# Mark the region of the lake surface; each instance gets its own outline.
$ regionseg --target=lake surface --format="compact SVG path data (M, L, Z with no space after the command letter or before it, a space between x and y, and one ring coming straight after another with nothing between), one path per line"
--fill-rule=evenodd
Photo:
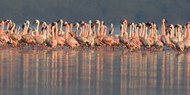
M128 52L127 50L119 49L114 51L110 50L78 49L64 49L42 50L21 49L15 48L8 49L0 49L0 95L64 95L130 95L190 95L190 52L178 53L172 50L162 51L156 52L144 51Z

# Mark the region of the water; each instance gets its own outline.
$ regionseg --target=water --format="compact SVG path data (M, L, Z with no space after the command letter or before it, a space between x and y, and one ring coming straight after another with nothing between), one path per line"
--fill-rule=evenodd
M105 50L76 49L66 49L44 50L38 50L22 49L13 48L9 49L0 49L0 95L64 95L130 95L190 95L190 52L185 52L180 54L172 50L163 51L159 52L139 51L133 52L128 52L125 50L117 50L113 51L109 50L105 51Z

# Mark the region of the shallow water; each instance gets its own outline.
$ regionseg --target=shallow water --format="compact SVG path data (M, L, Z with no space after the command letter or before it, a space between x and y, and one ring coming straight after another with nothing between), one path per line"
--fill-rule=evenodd
M59 94L72 95L190 95L190 53L186 52L179 54L172 50L156 52L143 51L129 52L125 50L114 50L116 51L108 50L78 49L66 49L44 50L18 49L16 48L9 49L0 49L0 94L3 95L37 95L43 95L41 94L50 95L55 95Z

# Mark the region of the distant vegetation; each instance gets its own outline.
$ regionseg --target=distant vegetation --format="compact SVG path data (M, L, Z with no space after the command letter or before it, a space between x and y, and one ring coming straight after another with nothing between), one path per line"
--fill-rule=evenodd
M1 0L0 13L1 13L0 17L2 20L7 18L11 19L17 23L22 23L27 19L31 20L38 19L42 21L43 20L50 22L55 21L61 18L64 20L71 22L74 22L82 20L86 20L86 21L90 19L94 20L98 19L100 20L104 20L108 23L106 24L113 22L111 23L119 24L119 21L124 18L128 20L128 22L147 22L149 21L154 22L159 24L161 23L161 19L164 18L168 19L169 23L178 24L176 23L184 24L188 21L190 21L190 1L188 0L3 0L2 2Z

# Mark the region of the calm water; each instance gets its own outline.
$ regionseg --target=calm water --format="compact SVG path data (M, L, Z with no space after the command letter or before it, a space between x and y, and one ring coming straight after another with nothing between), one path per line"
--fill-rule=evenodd
M190 95L190 52L183 53L179 54L171 50L151 53L148 50L147 52L143 51L132 52L130 53L124 50L117 50L113 51L81 49L75 49L71 50L67 49L45 50L35 50L19 49L14 48L10 49L0 49L0 94L3 95L55 95L59 94L72 95Z

